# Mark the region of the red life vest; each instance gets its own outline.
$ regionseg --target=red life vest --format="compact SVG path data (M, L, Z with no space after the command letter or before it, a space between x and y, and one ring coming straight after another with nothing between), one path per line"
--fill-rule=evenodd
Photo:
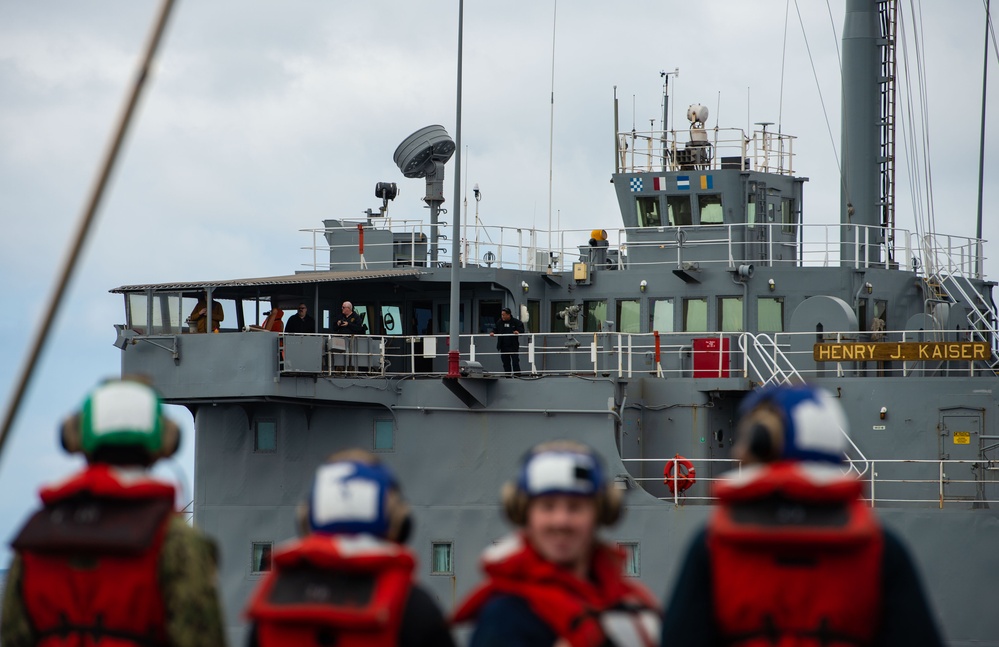
M707 542L712 568L713 603L719 630L728 645L868 645L873 640L881 613L881 573L883 534L870 509L860 500L861 482L843 476L838 467L777 463L745 471L733 481L719 483L715 491L721 502L708 525Z
M458 623L474 619L485 604L495 595L508 594L524 599L532 611L558 635L574 647L595 647L607 645L658 645L660 630L658 605L651 593L636 581L627 580L622 574L624 555L620 550L598 543L591 566L593 581L581 580L568 570L543 560L519 533L484 552L483 567L490 579L470 595L454 614L453 622Z
M21 595L40 646L95 646L167 645L164 605L159 589L158 558L174 504L175 489L169 484L104 465L93 465L62 483L41 489L40 495L45 507L31 517L11 545L22 555L23 575Z
M246 614L255 623L259 647L306 646L335 644L339 647L391 647L397 644L404 610L410 592L415 559L405 547L367 535L337 536L315 534L275 550L272 570L256 589Z

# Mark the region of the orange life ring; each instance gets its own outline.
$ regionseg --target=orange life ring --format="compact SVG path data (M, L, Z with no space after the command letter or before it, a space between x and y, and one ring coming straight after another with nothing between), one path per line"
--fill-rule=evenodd
M696 471L691 461L676 453L675 458L667 461L664 471L664 484L668 487L671 494L682 493L691 487L696 481ZM676 466L676 477L673 473Z

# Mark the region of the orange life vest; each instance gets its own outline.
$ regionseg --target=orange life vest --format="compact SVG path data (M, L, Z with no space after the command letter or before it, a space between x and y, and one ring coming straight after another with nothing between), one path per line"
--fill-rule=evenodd
M509 594L524 599L532 611L556 633L574 647L602 647L608 645L658 645L660 633L659 612L655 598L640 583L626 579L622 576L623 552L608 545L598 543L591 566L593 581L583 581L569 571L541 558L520 534L488 549L484 555L483 567L490 579L470 595L454 615L454 622L459 623L475 618L484 605L495 595Z
M708 526L707 541L712 567L713 602L719 629L727 644L752 646L793 645L869 645L876 632L880 615L883 533L869 508L860 500L861 482L841 475L836 467L816 467L787 462L750 470L732 482L720 483L715 492L721 501Z
M167 644L164 607L159 587L158 558L174 503L175 490L171 485L143 476L130 475L106 465L94 465L64 482L41 490L44 508L32 516L12 543L24 562L21 595L40 646L65 646L110 647Z
M397 644L403 614L412 584L414 557L405 547L367 535L334 536L314 534L275 551L272 570L259 585L247 610L247 616L255 623L259 647L300 646L335 644L339 647L391 647Z

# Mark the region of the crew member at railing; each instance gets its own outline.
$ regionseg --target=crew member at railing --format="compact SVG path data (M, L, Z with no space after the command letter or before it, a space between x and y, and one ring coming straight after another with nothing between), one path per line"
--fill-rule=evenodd
M356 335L365 333L366 329L359 315L354 310L351 302L345 301L342 305L342 309L341 313L337 318L334 325L334 332L338 334Z
M501 354L504 372L519 376L521 370L519 355L519 334L526 332L524 324L518 319L512 317L511 308L502 308L501 317L496 327L499 333L499 337L497 341L497 349ZM490 336L496 336L496 330L490 332Z
M315 321L308 313L308 309L306 304L303 302L298 304L297 314L291 316L285 326L285 333L316 333Z
M664 641L704 645L825 644L928 646L943 645L915 566L900 539L879 523L861 496L862 482L843 473L847 420L839 402L827 391L807 386L771 386L748 395L741 407L733 455L745 465L741 472L717 483L715 494L721 502L703 531L694 537L677 581L662 626Z

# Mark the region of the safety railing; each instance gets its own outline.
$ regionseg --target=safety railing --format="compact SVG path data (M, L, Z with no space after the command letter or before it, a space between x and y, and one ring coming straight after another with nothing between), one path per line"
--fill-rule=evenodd
M945 235L919 236L902 229L894 230L893 252L888 254L882 227L840 224L742 223L605 229L608 245L603 249L600 266L616 269L645 266L681 267L686 260L728 268L748 263L764 266L773 262L767 259L790 259L797 267L906 268L921 274L924 268L939 265L935 259L942 255L966 277L983 278L982 239ZM310 252L311 260L303 265L313 270L387 269L401 267L426 267L431 265L428 240L429 226L421 221L396 221L392 223L379 220L304 231L312 236L312 245L301 248ZM593 230L562 230L550 232L530 228L465 226L460 242L460 266L560 272L569 270L576 260L590 261L589 244ZM391 229L393 236L359 238L357 226L379 232ZM329 233L334 244L320 244Z
M966 330L932 331L825 331L818 342L815 332L784 333L694 332L647 333L589 332L527 333L518 336L522 378L568 375L590 375L623 379L653 376L663 378L740 378L756 384L801 382L824 377L943 377L992 376L991 349L967 345L977 340L977 332ZM339 374L440 377L447 374L447 335L425 335L357 336L284 334L283 353L295 359L290 368L282 364L282 373ZM485 333L459 336L460 356L468 373L478 376L503 377L502 354L497 348L497 337Z
M759 130L746 137L744 130L731 128L708 128L703 130L639 131L622 132L618 134L617 159L618 172L630 173L666 171L736 169L793 175L794 143L795 137L771 131Z
M869 460L866 472L858 478L865 483L864 500L872 507L919 507L944 509L958 507L979 507L999 503L999 459L982 458L978 460L966 459L961 460L889 459ZM734 459L683 458L669 457L665 458L626 458L622 459L629 472L629 478L641 487L661 500L676 505L692 504L707 505L718 501L713 494L714 484L731 478L741 470L741 463ZM678 460L689 461L695 473L695 482L685 490L675 486L671 492L666 482L679 471ZM634 476L648 472L649 467L662 468L663 476ZM851 460L843 465L844 475L858 472ZM672 463L674 471L667 473Z

